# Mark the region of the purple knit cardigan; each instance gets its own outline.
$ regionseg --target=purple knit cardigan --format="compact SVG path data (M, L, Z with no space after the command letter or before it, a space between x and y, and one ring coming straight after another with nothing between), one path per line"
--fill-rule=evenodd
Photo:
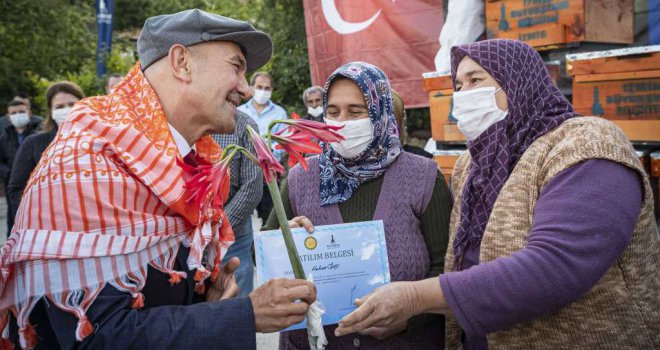
M411 281L426 278L429 270L429 254L420 227L419 217L424 213L431 199L437 173L437 165L431 160L404 152L403 151L385 173L373 220L383 220L385 229L388 257L392 281ZM306 173L298 166L291 170L288 177L290 201L295 215L306 215L315 225L322 225L344 223L338 205L321 206L319 191L319 174L318 157L309 158L309 169ZM444 344L444 325L432 324L380 341L372 337L353 334L337 338L333 333L336 326L326 326L325 331L329 341L328 350L356 348L356 344L361 349L423 349L442 348ZM280 349L309 349L306 330L280 333Z

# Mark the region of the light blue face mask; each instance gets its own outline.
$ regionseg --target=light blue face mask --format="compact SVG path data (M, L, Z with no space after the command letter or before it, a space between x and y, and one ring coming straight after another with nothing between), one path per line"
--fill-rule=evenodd
M53 110L52 113L52 118L56 123L59 126L66 118L69 112L72 108L70 107L64 107L66 108L61 108Z
M255 88L253 97L256 102L261 105L265 105L270 100L272 93L271 91L262 90L258 89L256 89Z
M342 122L330 120L326 118L325 123L332 126L343 126L343 128L338 130L338 133L345 137L343 141L335 143L330 143L331 147L342 157L347 159L351 159L356 157L366 150L373 138L374 128L370 118L366 118Z
M315 107L308 107L308 113L314 117L318 117L322 115L324 111L322 106L319 106Z
M12 125L16 128L23 128L27 126L29 122L30 119L27 113L18 113L10 115L10 121Z
M485 87L464 91L458 91L453 93L453 109L452 114L458 121L457 126L469 141L474 140L491 126L499 121L503 120L507 115L509 111L503 111L497 106L495 94L501 90L494 87Z

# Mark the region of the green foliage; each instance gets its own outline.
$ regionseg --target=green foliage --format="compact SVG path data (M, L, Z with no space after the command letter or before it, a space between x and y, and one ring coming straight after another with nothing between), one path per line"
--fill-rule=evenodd
M96 41L96 29L93 0L13 0L0 2L0 97L0 106L4 106L17 92L26 92L33 97L35 112L44 112L43 96L48 85L58 80L70 80L79 84L87 95L95 95L103 92L104 81L96 77L95 59ZM272 99L291 111L304 109L299 95L310 83L302 1L296 0L117 0L115 6L113 47L108 63L108 73L126 73L134 63L136 58L135 41L146 18L161 14L172 13L191 8L196 8L234 18L251 21L258 29L270 34L273 39L275 50L272 60L262 69L270 71L276 80L276 90Z
M96 71L96 60L88 60L80 69L74 72L66 72L51 78L46 77L30 72L26 73L29 80L39 93L32 96L32 104L40 110L45 111L47 107L45 99L45 90L53 83L64 80L70 81L79 85L84 91L86 96L93 96L105 93L106 78L97 78ZM125 51L121 52L117 49L113 49L108 59L107 65L109 74L115 73L124 74L128 72L136 62L132 52Z
M140 28L147 18L158 15L174 13L188 9L196 8L225 16L243 20L248 20L253 23L258 21L261 12L263 0L117 0L115 3L114 29L120 31Z
M306 110L301 98L302 92L311 85L303 7L301 0L264 0L264 9L260 18L263 24L263 30L270 34L274 44L273 57L264 69L270 71L275 81L275 90L273 94L273 100L283 105L289 112Z
M85 1L48 0L36 1L0 1L0 64L0 105L4 106L17 92L26 92L34 96L42 92L33 83L33 76L55 77L80 70L88 60L94 60L95 46L89 42L95 42L93 2Z

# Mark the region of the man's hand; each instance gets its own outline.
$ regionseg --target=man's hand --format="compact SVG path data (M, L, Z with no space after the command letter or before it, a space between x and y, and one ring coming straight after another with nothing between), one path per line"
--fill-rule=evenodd
M206 302L212 302L237 296L239 291L234 274L240 264L240 259L237 257L233 257L222 267L221 274L214 283L212 283L206 294Z
M303 321L309 307L316 299L316 288L312 283L304 280L296 279L287 279L278 278L269 281L249 294L254 309L255 325L256 331L265 333L278 331Z
M307 217L303 216L298 216L288 221L288 224L290 228L296 228L303 227L307 230L306 231L310 233L314 232L314 227L312 223Z

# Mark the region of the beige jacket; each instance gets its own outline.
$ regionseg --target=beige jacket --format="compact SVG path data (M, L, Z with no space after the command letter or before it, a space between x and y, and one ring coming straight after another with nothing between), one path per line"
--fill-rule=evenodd
M523 155L503 187L495 203L481 243L480 263L508 256L525 247L533 224L534 211L539 195L546 184L561 171L588 159L608 159L637 170L644 180L644 198L641 211L629 245L615 263L592 289L573 303L555 314L541 317L488 335L489 349L660 349L660 241L654 216L652 192L648 178L631 145L621 131L615 125L601 118L581 117L567 120L558 127L535 141ZM455 167L452 188L455 198L450 227L450 240L445 262L445 270L453 268L453 242L459 221L461 196L471 160L467 151L458 161ZM451 315L447 320L446 345L448 349L462 349L460 325Z

